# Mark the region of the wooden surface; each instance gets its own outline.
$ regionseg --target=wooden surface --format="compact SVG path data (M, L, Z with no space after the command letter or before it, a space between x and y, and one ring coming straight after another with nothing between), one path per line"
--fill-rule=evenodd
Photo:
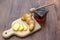
M58 0L0 0L0 40L60 40L60 2L59 4L60 1ZM2 32L5 30L10 29L11 25L11 23L15 20L19 18L25 13L27 12L28 14L28 10L33 7L36 7L48 4L53 3L51 2L55 2L55 5L53 5L45 8L49 9L49 13L47 14L47 18L46 23L41 30L37 32L32 35L29 36L25 38L21 38L14 36L9 39L4 39L2 36Z

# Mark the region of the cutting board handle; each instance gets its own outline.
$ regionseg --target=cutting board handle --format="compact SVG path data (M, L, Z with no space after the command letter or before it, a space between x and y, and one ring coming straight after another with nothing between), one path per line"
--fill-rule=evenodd
M14 31L13 33L12 29L8 30L5 30L2 35L4 38L8 38L14 34Z

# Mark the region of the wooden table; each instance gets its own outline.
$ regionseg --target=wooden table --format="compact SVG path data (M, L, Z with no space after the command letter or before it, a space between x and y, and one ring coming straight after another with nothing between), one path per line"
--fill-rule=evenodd
M60 1L59 0L0 0L0 40L60 40L60 10L59 12L60 8L60 2L59 4ZM47 18L46 23L41 30L37 32L32 35L29 36L25 38L21 38L14 36L8 39L4 39L2 36L2 32L5 30L10 29L11 25L12 22L17 19L21 17L24 13L28 13L30 8L35 7L37 7L49 4L53 2L55 1L55 4L57 5L53 5L45 8L49 9L49 13L47 14Z

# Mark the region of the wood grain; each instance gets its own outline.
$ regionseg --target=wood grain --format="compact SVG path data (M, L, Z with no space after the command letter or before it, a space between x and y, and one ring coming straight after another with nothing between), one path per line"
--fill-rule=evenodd
M0 0L0 40L60 40L60 0ZM47 14L47 18L46 22L42 27L42 29L35 33L25 38L20 38L16 36L12 36L12 37L8 39L4 39L2 36L2 32L5 30L9 29L11 27L11 23L15 20L19 18L25 13L27 13L25 12L29 13L29 9L33 7L37 7L45 5L52 3L52 2L56 2L54 3L56 4L45 8L49 9L49 13Z

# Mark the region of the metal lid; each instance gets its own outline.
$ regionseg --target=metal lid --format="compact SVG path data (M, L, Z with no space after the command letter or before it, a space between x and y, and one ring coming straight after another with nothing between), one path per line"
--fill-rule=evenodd
M42 17L48 13L48 10L44 8L41 8L36 11L35 12L38 16Z

